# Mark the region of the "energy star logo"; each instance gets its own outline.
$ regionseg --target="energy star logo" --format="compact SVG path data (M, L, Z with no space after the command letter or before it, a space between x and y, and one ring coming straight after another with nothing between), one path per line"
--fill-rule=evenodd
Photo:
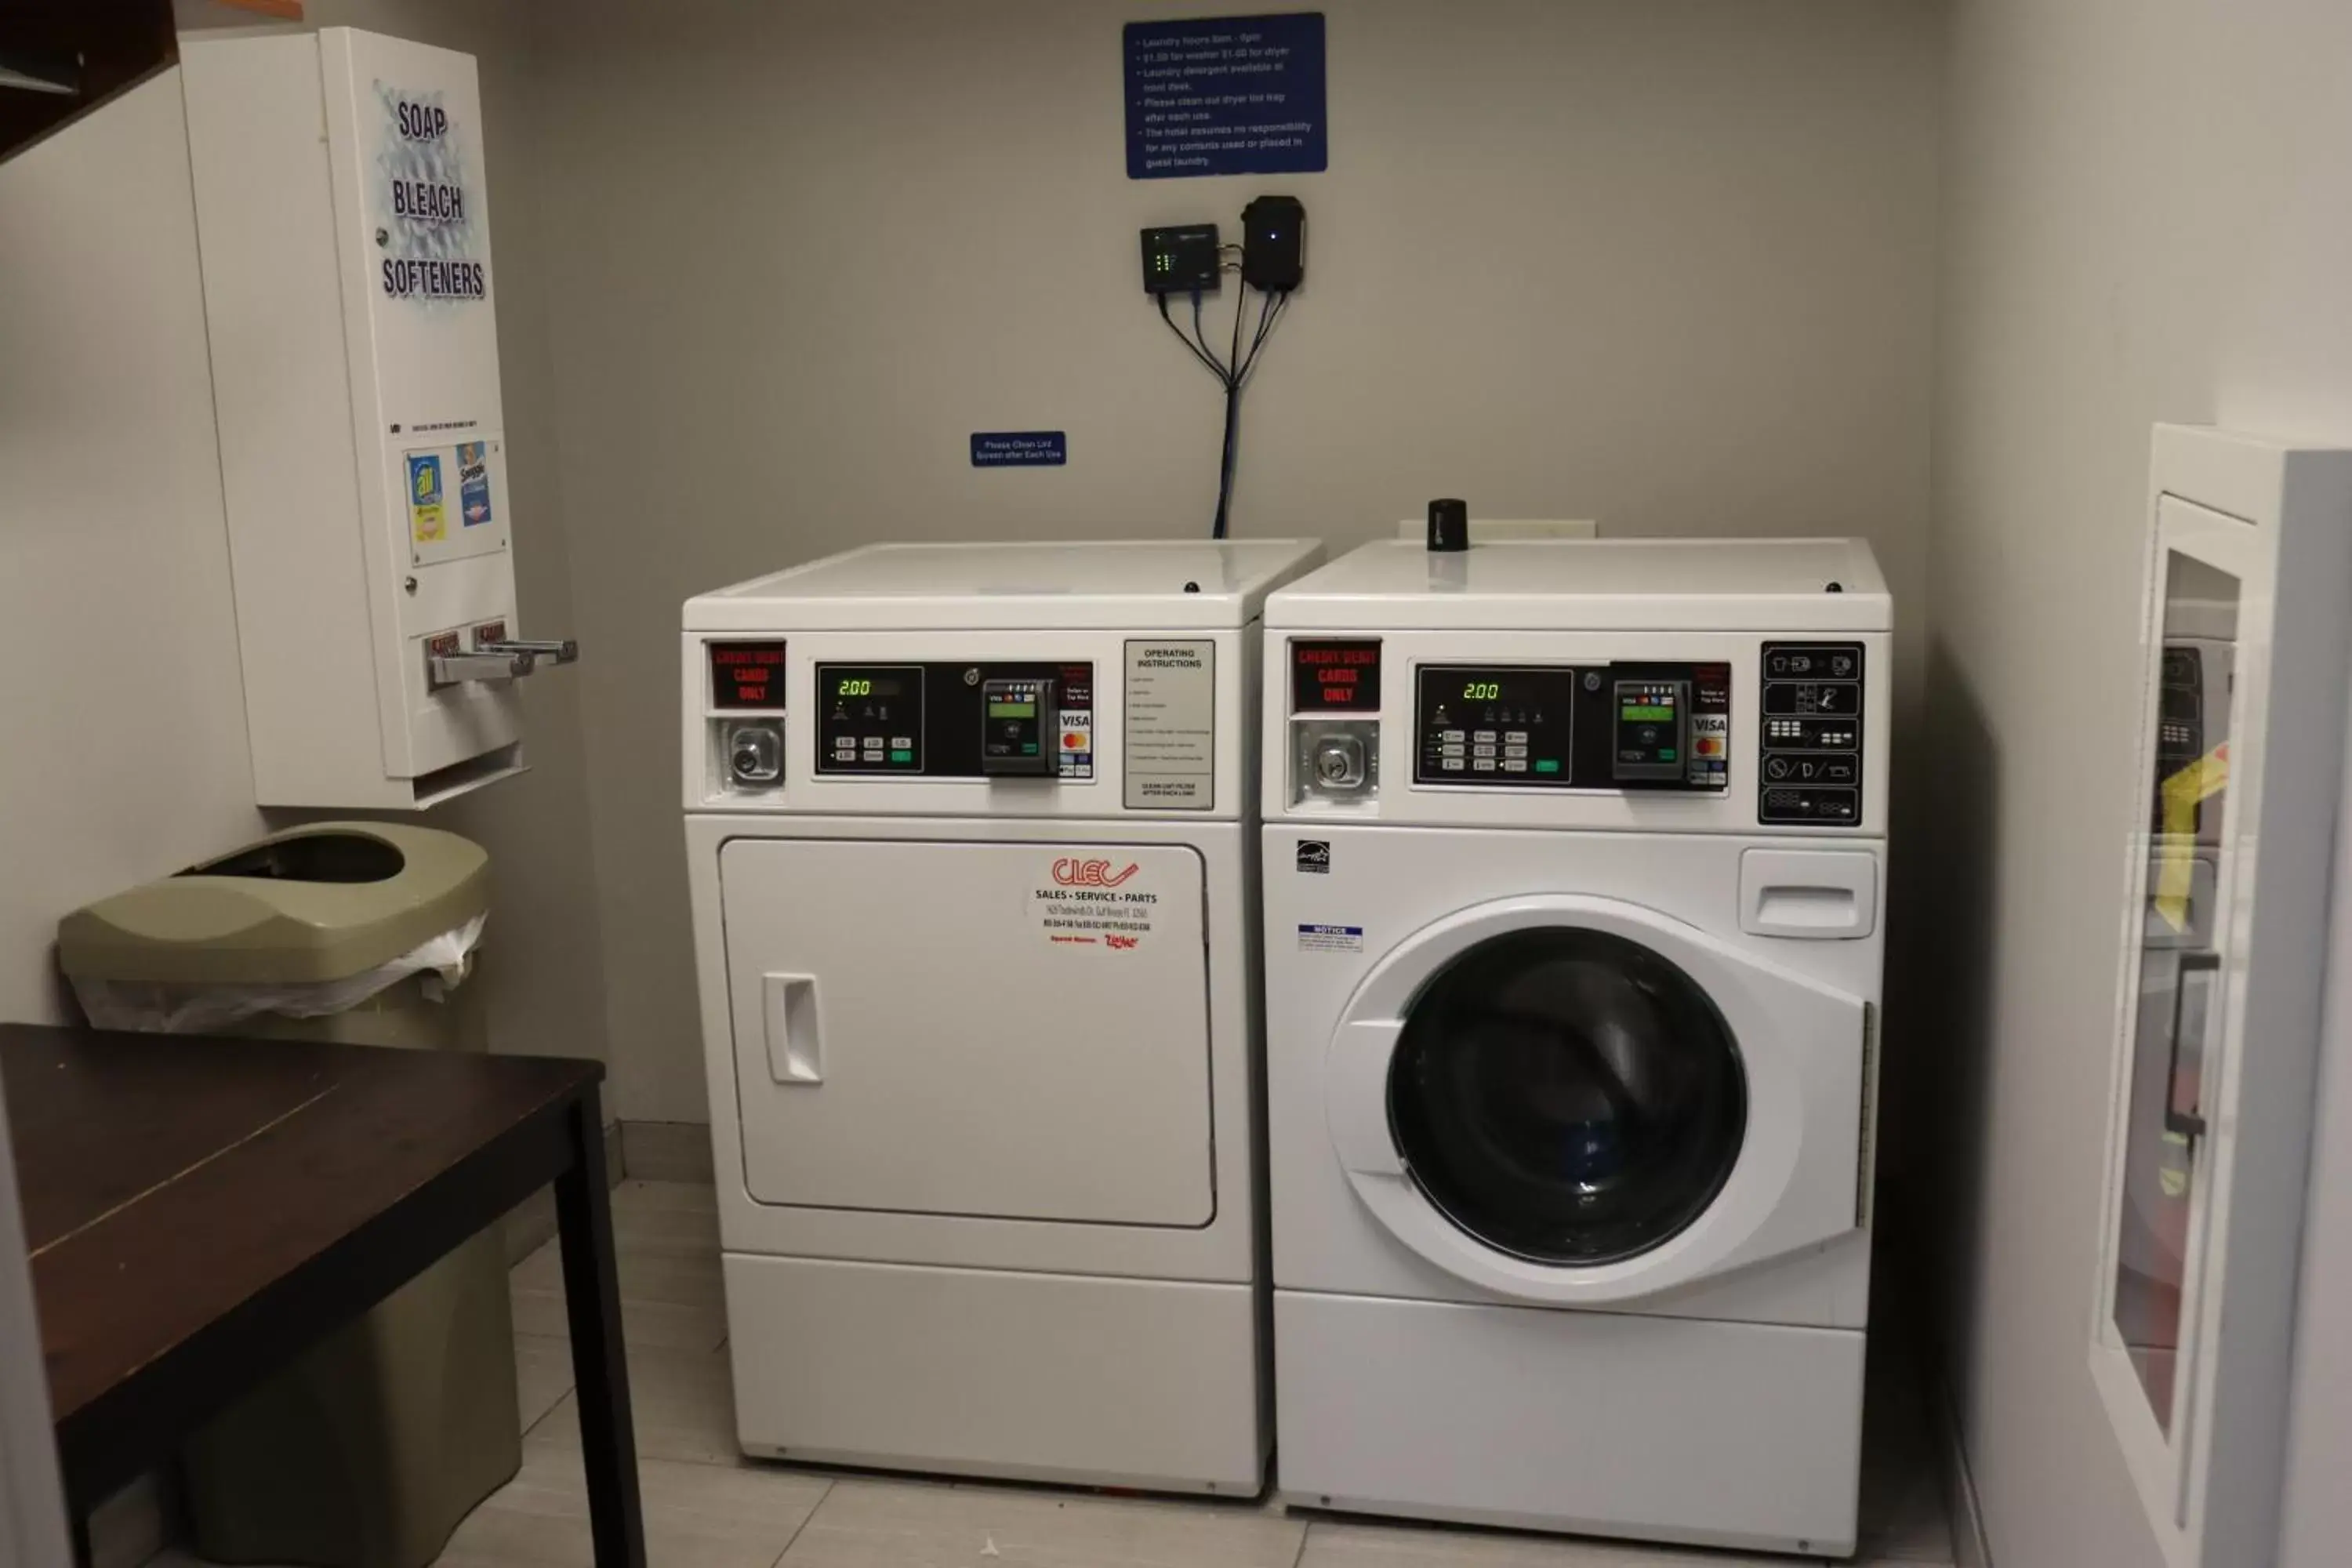
M1297 842L1296 854L1296 870L1301 873L1329 874L1331 853L1329 841L1302 839Z

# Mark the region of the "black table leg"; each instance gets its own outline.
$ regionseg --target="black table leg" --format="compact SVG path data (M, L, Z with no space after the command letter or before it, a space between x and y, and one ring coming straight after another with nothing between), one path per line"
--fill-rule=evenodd
M575 1101L571 1115L575 1160L555 1184L562 1264L586 1484L596 1568L645 1568L646 1560L600 1114L593 1091Z

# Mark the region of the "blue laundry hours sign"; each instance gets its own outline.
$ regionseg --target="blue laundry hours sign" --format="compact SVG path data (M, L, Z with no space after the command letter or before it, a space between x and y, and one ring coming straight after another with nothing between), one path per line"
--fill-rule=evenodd
M1242 17L1194 18L1129 23L1124 37L1128 174L1131 179L1322 172L1328 167L1324 16L1318 12Z

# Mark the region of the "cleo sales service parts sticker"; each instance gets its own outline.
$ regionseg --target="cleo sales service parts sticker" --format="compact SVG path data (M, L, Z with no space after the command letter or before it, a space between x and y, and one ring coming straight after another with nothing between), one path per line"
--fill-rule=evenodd
M413 540L420 543L438 542L446 537L442 458L436 454L412 455L407 458L408 492Z
M1029 907L1044 935L1055 945L1115 952L1133 951L1153 933L1160 894L1143 886L1140 863L1131 859L1083 856L1063 856L1051 860L1047 876L1030 889Z

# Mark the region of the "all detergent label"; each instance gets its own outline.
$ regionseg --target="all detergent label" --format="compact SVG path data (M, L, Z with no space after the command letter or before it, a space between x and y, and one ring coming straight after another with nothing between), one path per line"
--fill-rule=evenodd
M407 458L408 496L412 539L420 543L438 542L446 537L442 458L437 454L411 455Z

